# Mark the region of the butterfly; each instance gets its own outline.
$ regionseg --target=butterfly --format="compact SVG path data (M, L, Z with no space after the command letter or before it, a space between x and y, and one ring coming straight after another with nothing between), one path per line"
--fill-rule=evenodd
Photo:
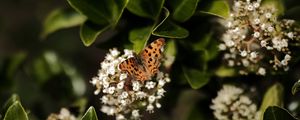
M136 80L143 81L149 80L159 71L159 67L161 63L163 49L165 44L165 40L163 38L159 38L151 43L147 46L137 55L135 53L134 57L129 58L123 61L119 64L119 69L128 73L129 76Z

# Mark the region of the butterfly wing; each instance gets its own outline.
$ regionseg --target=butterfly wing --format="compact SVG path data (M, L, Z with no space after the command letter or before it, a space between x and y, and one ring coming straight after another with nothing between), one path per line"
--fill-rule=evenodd
M148 76L152 76L158 72L159 67L161 63L162 54L164 45L165 45L165 40L162 38L160 38L154 41L142 50L140 54L139 55L142 62L147 72L147 73L151 74Z
M149 79L150 77L146 72L145 68L141 65L139 63L136 58L137 57L133 57L129 58L125 60L119 64L119 68L121 71L125 71L132 77L134 78L132 79L144 81Z

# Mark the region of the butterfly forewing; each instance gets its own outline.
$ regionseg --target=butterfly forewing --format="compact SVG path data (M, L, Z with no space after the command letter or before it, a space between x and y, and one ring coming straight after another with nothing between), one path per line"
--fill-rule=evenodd
M140 57L145 68L147 72L148 72L152 75L151 76L157 73L158 70L161 62L162 54L162 48L164 47L165 43L164 39L162 38L160 38L156 40L143 49L140 54Z

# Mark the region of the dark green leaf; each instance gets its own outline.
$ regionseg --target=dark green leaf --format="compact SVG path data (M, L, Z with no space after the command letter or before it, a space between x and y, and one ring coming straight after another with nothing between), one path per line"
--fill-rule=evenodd
M295 6L297 7L294 7L290 9L287 10L285 14L285 17L283 18L287 18L295 20L298 22L300 22L300 15L299 17L300 6Z
M80 35L81 39L85 46L89 46L96 40L97 36L101 34L101 33L105 31L109 28L110 28L110 25L104 26L106 25L98 25L93 23L89 21L85 21L87 22L83 22L85 23L81 25L80 31Z
M147 42L151 35L153 28L153 26L146 26L146 27L134 29L135 30L130 31L129 35L129 39L133 44L133 50L137 53L139 52L146 46Z
M98 120L97 115L95 111L94 107L91 106L84 115L81 119L82 120Z
M276 83L270 87L265 94L261 105L260 107L260 111L263 113L269 106L280 106L280 108L283 104L283 93L284 89L282 85L280 83ZM261 118L263 118L263 114L262 113Z
M185 78L189 83L193 89L198 89L202 87L208 83L210 79L210 75L207 73L205 72L207 71L201 71L196 69L183 67L182 70L183 68L183 73Z
M176 53L177 55L177 50L175 42L172 38L171 40L169 40L167 41L166 45L165 49L166 47L164 54L165 52L165 58L164 65L166 68L170 68L174 61L175 61Z
M28 120L27 114L19 101L15 101L8 109L5 115L4 120Z
M128 2L128 0L68 0L69 4L76 10L81 13L87 16L89 20L93 22L94 23L101 25L105 25L109 24L113 26L115 26L120 18L122 14L124 9L126 6Z
M171 21L167 20L170 14L168 10L169 9L164 8L163 11L163 18L161 22L155 27L152 33L154 35L162 37L173 38L184 38L188 36L189 34L189 32L185 29L177 25Z
M22 63L23 63L27 56L27 53L23 52L20 52L16 54L12 56L12 57L7 70L7 78L11 80L12 80L16 72Z
M130 0L127 6L127 9L131 12L139 16L149 18L155 20L159 15L164 3L164 0Z
M198 0L174 0L170 1L171 6L174 10L173 15L172 14L173 19L180 22L184 22L190 18L194 13L196 9L198 4Z
M264 115L263 120L298 120L290 114L286 109L275 106L271 106L269 107L268 107L264 113Z
M13 94L6 102L3 107L1 111L1 115L4 115L5 113L11 105L17 101L20 101L20 99L18 95L17 94Z
M295 95L300 89L300 80L296 81L298 82L295 82L292 88L292 94Z
M204 13L214 15L225 19L229 17L230 11L230 9L228 3L224 0L213 0L211 6L206 10L201 11L199 12Z
M285 10L284 9L284 5L282 0L262 0L261 5L262 6L272 8L270 9L276 8L275 11L276 9L275 13L278 14L274 16L283 15Z
M206 48L210 42L212 38L212 32L209 33L204 35L202 38L200 38L202 39L197 42L192 44L193 50L197 51L201 51L206 49Z
M201 96L201 94L195 90L185 90L181 92L180 92L178 101L177 102L176 106L174 110L175 114L171 117L173 117L173 120L186 120L190 117L191 113L194 109L198 109L197 104L197 103Z
M43 30L41 36L43 38L44 38L50 34L58 30L75 26L82 24L86 19L86 17L72 10L68 10L56 9L52 11L46 18L43 25Z

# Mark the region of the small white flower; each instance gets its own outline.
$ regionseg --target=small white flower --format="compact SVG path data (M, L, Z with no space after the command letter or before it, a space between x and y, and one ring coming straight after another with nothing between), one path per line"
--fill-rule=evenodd
M265 14L266 19L267 18L271 18L272 16L272 14L268 12L268 13Z
M248 65L249 67L249 61L247 59L243 59L242 62L243 66L247 67Z
M124 91L123 91L121 95L121 98L124 99L128 97L128 93Z
M246 57L248 53L244 50L243 51L242 50L240 54L242 57Z
M125 119L124 115L118 114L116 118L116 120L125 120Z
M289 61L291 58L291 56L287 54L286 54L284 58L285 60Z
M109 87L108 89L108 93L111 94L113 94L115 91L115 87Z
M257 8L261 5L257 2L256 2L252 4L254 5L253 6L256 8Z
M164 80L160 79L158 82L159 87L160 86L164 86L166 82Z
M127 78L127 74L123 73L121 74L119 79L122 80L126 79Z
M294 35L293 32L290 32L286 35L291 39L293 39Z
M157 95L159 96L163 96L165 92L166 91L162 88L160 88L159 90L158 88Z
M156 84L154 83L156 82L150 81L148 83L147 81L145 86L147 89L151 89L154 88Z
M256 32L252 35L256 38L259 38L260 37L260 33L258 32Z
M250 59L253 59L257 58L257 53L255 52L251 52L250 55Z
M254 18L254 23L257 24L261 23L260 22L260 19L256 18L255 20Z
M149 103L153 103L156 99L155 96L152 95L148 97L148 99Z
M254 7L252 5L248 5L247 9L250 11L254 10Z
M160 103L156 103L156 107L159 108L161 108L161 104Z
M224 44L219 44L218 48L219 46L219 50L223 50L221 51L226 50L226 45Z
M266 47L267 46L267 42L264 40L263 39L260 43L261 47Z
M132 113L132 117L135 118L139 118L140 117L139 110L133 110Z
M133 83L132 81L133 90L135 91L139 91L140 89L140 85L138 81L134 81Z
M115 48L111 50L110 49L110 54L114 57L116 57L121 53Z
M267 73L266 72L265 68L260 67L258 70L258 74L260 75L264 75L263 76Z
M154 106L151 104L149 104L146 109L148 111L150 112L148 113L153 113Z
M270 26L266 29L270 32L273 32L274 31L274 27Z
M117 85L118 90L119 89L123 89L124 85L124 82L119 82Z

